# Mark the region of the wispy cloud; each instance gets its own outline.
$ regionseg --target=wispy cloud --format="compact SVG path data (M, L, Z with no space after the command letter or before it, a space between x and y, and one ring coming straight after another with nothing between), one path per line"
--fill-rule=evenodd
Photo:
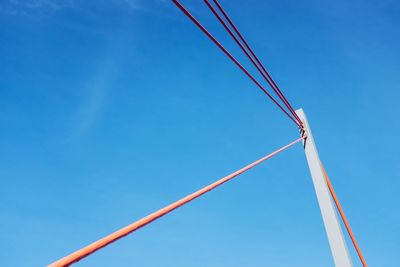
M157 7L161 4L166 4L168 0L117 0L112 2L120 5L120 6L129 8L133 10L137 10L148 11L155 7ZM153 8L148 8L151 6Z
M38 10L42 9L53 10L58 10L78 6L84 3L87 4L87 3L95 5L116 5L124 6L131 9L143 9L146 5L165 3L168 1L166 0L100 0L80 2L76 0L4 0L0 5L0 9L16 13L22 13L28 10Z
M71 7L74 5L74 0L8 0L8 5L9 7L20 8L30 9L47 8L57 9Z
M140 8L140 1L138 0L124 0L125 4L129 5L127 6L134 9Z
M75 3L75 0L3 0L0 4L0 11L12 15L30 15L35 12L49 11L54 11L74 7Z
M92 74L81 84L79 91L81 96L80 97L79 104L75 114L74 125L72 128L72 137L78 139L88 134L101 118L106 105L109 94L115 84L115 80L120 66L120 59L115 53L111 53L106 56L98 63L98 67L92 71Z

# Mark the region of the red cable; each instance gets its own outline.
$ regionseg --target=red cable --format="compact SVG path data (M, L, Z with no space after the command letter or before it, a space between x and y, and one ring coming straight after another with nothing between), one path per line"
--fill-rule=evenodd
M177 7L194 23L227 55L252 81L275 103L298 127L302 128L301 124L286 111L275 99L253 76L239 63L237 59L233 57L233 55L224 48L221 43L218 42L215 37L208 32L200 22L195 19L191 13L176 0L172 0Z
M227 176L183 198L151 214L119 230L87 246L55 262L47 266L50 267L65 267L77 262L100 249L137 230L178 208L199 197L225 183L231 180L237 176L243 173L265 161L303 140L306 137L301 137L283 147L260 159Z
M262 76L267 80L267 81L275 92L285 104L298 121L302 124L302 123L292 106L286 98L275 82L272 78L269 73L259 59L248 43L225 11L217 0L213 0L216 5L231 26L255 59L264 72L266 74ZM209 7L212 8L210 4L209 5L208 0L204 0ZM213 12L218 18L220 16L215 13ZM232 36L236 41L237 42L238 42L236 38ZM224 24L226 24L220 20L222 19L218 19ZM226 29L229 31L231 30ZM239 43L238 44L242 47ZM252 61L254 64L253 60ZM264 76L266 75L267 77Z
M339 201L336 195L332 185L328 176L322 164L322 169L324 176L326 182L332 197L338 210L344 224L350 237L358 255L364 267L367 267L367 264L363 256L360 248L356 240L349 223L346 217Z

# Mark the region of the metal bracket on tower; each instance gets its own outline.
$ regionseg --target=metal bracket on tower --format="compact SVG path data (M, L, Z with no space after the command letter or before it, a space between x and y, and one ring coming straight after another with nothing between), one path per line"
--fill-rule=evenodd
M302 121L304 125L304 130L307 137L304 141L304 149L311 174L319 205L332 254L336 267L352 267L352 263L337 215L333 201L330 194L329 189L325 181L321 163L315 143L304 111L301 109L297 109L296 113Z

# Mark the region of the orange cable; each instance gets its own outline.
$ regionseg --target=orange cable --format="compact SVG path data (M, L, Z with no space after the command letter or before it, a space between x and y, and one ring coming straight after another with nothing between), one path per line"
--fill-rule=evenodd
M59 260L47 266L50 267L65 267L77 262L102 248L150 223L189 202L225 183L248 170L263 162L299 142L306 138L303 136L283 147L262 158L231 174L187 196L155 212L123 228L91 244Z
M345 226L359 257L364 267L367 267L367 264L364 258L357 242L346 217L338 199L336 195L332 185L326 172L322 164L321 162L321 164L323 173L330 192L332 196L338 210Z

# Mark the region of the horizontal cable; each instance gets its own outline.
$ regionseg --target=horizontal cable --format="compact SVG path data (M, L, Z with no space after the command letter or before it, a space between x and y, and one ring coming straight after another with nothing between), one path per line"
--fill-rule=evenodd
M178 208L199 197L212 190L229 181L252 168L269 159L299 142L306 138L305 137L301 137L279 149L260 159L227 176L185 197L153 213L121 229L89 245L57 261L47 266L50 267L65 267L77 262L100 249L137 230L156 220L165 215Z
M254 82L280 109L299 127L302 128L301 123L298 122L295 117L288 113L276 99L259 83L239 61L224 47L222 45L206 28L195 18L194 17L183 5L176 0L172 0L176 5L194 24L199 27L201 31L207 35L225 54L227 56Z
M215 0L214 1L220 11L243 43L241 43L232 31L211 4L209 0L204 0L205 3L229 34L239 46L270 86L277 95L285 105L300 124L302 124L300 119L289 102L288 101L267 71L264 66L251 48L246 41L243 36L234 24L226 12L219 3ZM242 45L245 44L246 48ZM250 56L249 51L251 54Z

